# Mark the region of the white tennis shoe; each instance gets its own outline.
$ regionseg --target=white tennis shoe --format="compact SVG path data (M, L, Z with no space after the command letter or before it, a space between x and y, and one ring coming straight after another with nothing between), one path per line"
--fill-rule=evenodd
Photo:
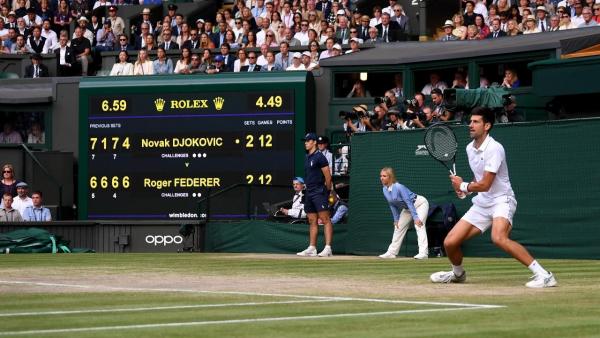
M420 260L424 259L428 259L428 255L423 253L420 253L416 255L415 254L414 259Z
M453 271L442 271L434 273L430 276L431 281L434 283L462 283L466 281L466 272L465 272L460 276L456 276Z
M392 259L396 258L396 255L395 255L391 253L387 252L385 253L380 255L377 257L384 259Z
M307 257L316 257L317 255L317 253L316 248L312 247L309 246L308 248L303 251L297 253L298 256Z
M331 247L326 246L318 255L320 257L329 257L333 256Z
M531 277L532 280L527 283L526 284L527 287L532 288L538 288L553 287L557 285L557 282L554 276L550 271L548 275L544 274L536 274Z

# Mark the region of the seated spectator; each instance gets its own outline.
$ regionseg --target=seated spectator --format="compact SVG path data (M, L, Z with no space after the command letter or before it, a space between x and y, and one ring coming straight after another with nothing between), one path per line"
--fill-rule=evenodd
M5 122L3 126L3 130L0 134L0 143L9 144L21 144L22 142L22 137L20 133L15 130L14 131L14 126L12 122L8 121L6 122Z
M69 7L69 2L66 0L60 0L58 3L58 7L55 12L54 16L53 21L56 31L61 31L65 30L69 33L69 28L73 19L73 18L82 17L89 14L88 12L87 1L83 0L73 0L71 10Z
M467 36L466 40L480 40L481 38L479 34L479 31L475 25L469 25L467 28Z
M293 60L291 65L286 68L286 71L302 71L306 70L303 64L302 63L302 54L296 51L293 55Z
M233 72L240 72L241 67L243 66L247 66L248 64L247 55L246 50L242 48L238 51L237 58L234 62L233 67Z
M209 49L204 49L202 53L201 60L201 62L204 66L205 64L206 70L212 63L213 59L211 53Z
M370 27L368 31L368 39L364 41L367 43L375 44L377 43L381 43L382 41L378 36L378 32L376 28L374 27Z
M592 14L592 10L588 7L584 7L582 11L583 23L579 24L578 28L582 28L598 26L598 21L597 23L595 19L594 21Z
M521 122L525 121L524 116L516 109L517 105L516 97L513 95L509 95L504 104L502 111L496 116L496 121L499 123L517 122Z
M148 51L152 51L157 49L157 46L153 35L149 34L145 36L145 47L142 49Z
M214 62L206 71L207 74L215 74L223 72L227 72L229 71L225 65L224 62L224 56L219 54L214 57Z
M17 190L16 185L20 182L14 178L14 167L10 164L5 164L2 169L3 175L1 182L1 189L0 193L3 195L8 194L12 196L17 196Z
M191 35L191 37L189 47L191 49L199 48L202 49L211 49L215 48L215 46L213 42L207 33L202 33L199 38L199 42L197 43L194 41L197 39L194 34L194 30L192 30ZM197 32L196 30L196 34L198 34Z
M196 54L192 54L191 59L191 63L184 74L205 74L207 70L207 65L203 63L200 56Z
M537 26L535 18L533 15L528 15L527 19L526 19L523 31L523 34L525 34L540 33L541 31Z
M326 49L323 51L321 53L319 57L320 60L322 60L333 56L333 47L335 44L335 39L333 38L329 38L325 41L325 45Z
M571 22L571 18L569 13L567 12L565 12L561 14L561 19L560 23L559 30L564 30L577 28L577 26L573 23Z
M35 7L29 7L26 12L27 12L25 16L23 18L25 21L25 23L28 28L39 27L41 26L43 22L41 17L37 15L37 12Z
M226 71L231 72L235 69L234 68L235 56L231 55L230 52L230 47L228 43L223 43L220 47L220 52L223 59L223 64L225 68Z
M303 178L299 177L295 177L293 181L293 188L295 193L292 199L292 204L290 209L280 208L279 211L282 214L288 216L292 218L301 219L306 219L306 214L304 210L304 182Z
M308 51L304 51L302 54L302 63L307 71L311 71L318 68L319 66L318 64L313 62L311 57L311 53Z
M462 40L466 39L467 33L467 26L464 25L464 19L462 15L458 13L452 17L452 21L449 23L446 21L445 25L443 27L445 32L446 27L451 24L453 29L452 28L451 34L457 38L455 39ZM446 41L448 40L443 40Z
M157 59L153 61L154 75L169 74L173 74L173 67L172 60L167 57L165 49L166 48L160 47L157 50Z
M509 36L514 36L521 35L522 33L519 29L519 27L516 20L512 19L507 21L507 30L506 35Z
M466 76L466 75L463 71L457 70L454 75L454 79L452 84L452 88L463 89L469 89L468 82Z
M496 18L492 20L491 25L491 29L490 34L485 38L492 39L503 37L507 35L507 33L501 29L501 23L500 19Z
M333 45L332 53L331 57L333 57L340 56L342 53L342 47L338 44L337 43Z
M138 57L136 61L133 66L133 75L153 75L154 73L153 63L149 60L147 52L144 48L138 52Z
M248 65L243 66L240 68L240 72L252 72L259 71L261 70L261 66L256 63L257 58L255 52L249 52L248 55L247 59L248 61Z
M86 38L82 36L83 32L82 28L78 26L74 31L75 38L71 39L71 48L72 48L76 58L76 62L80 68L82 76L87 76L88 72L88 67L92 60L91 57L91 46L90 41Z
M27 40L27 44L34 53L43 54L49 53L48 52L48 47L46 44L46 38L42 37L41 34L41 28L38 26L36 26L31 29L32 33Z
M30 144L44 144L45 142L45 133L42 128L41 124L38 122L33 122L31 125L29 134L28 135L27 143Z
M439 41L454 41L459 39L452 33L454 28L453 24L451 20L446 20L443 26L442 27L444 32L443 36L439 38ZM466 28L465 30L465 38L466 36Z
M24 78L34 78L49 77L49 72L47 67L42 63L42 59L41 54L35 53L30 56L31 61L30 65L26 67L25 71Z
M133 64L128 62L129 56L127 51L124 50L119 52L118 58L119 62L115 63L111 69L110 76L120 76L133 75Z
M433 105L433 113L434 119L438 119L442 121L449 121L453 119L453 113L447 110L445 104L443 92L440 89L436 88L431 91L431 98Z
M475 18L475 25L478 30L479 39L485 39L490 33L490 28L486 25L485 20L483 16L479 14L477 14Z
M56 57L57 67L57 76L75 76L76 61L76 57L75 53L72 48L68 44L68 39L67 32L61 32L58 45L54 52Z
M330 215L331 214L332 215L331 219L331 223L334 224L338 224L344 221L344 219L347 214L349 210L347 204L340 199L339 195L336 194L335 202L334 203L331 207Z
M265 65L261 66L261 71L283 71L283 70L280 65L274 62L276 58L273 51L268 51L266 55L266 58L267 62Z
M350 91L346 97L350 98L355 97L371 97L371 96L369 92L365 87L365 83L364 85L363 81L357 80L354 84L351 91Z
M191 50L188 48L184 46L181 51L180 57L175 66L174 73L179 74L183 74L185 70L186 71L189 66L191 62Z
M32 198L28 196L28 187L27 183L23 182L16 183L17 195L13 200L12 207L15 209L24 217L26 207L33 206Z
M329 149L329 141L328 137L324 136L321 136L317 137L317 147L318 151L322 153L324 155L327 160L329 168L330 168L330 173L333 169L333 155Z
M338 154L340 155L336 157L335 162L334 175L346 175L348 174L349 166L349 161L348 157L349 153L349 147L347 146L343 146L338 149Z
M427 106L424 106L422 110L425 117L425 119L423 123L425 127L427 127L431 125L439 122L439 118L435 115L434 115L432 110L431 107Z
M96 38L96 45L95 49L97 52L108 51L112 51L114 48L116 38L112 30L111 22L108 18L104 22L103 27L97 31Z
M560 17L557 15L552 15L550 18L550 24L547 30L551 32L560 30Z
M502 87L509 88L516 88L520 86L520 82L517 75L516 71L512 69L506 69L505 72L505 76L503 80Z
M0 222L22 222L23 220L21 215L18 210L12 208L13 196L6 192L3 196L3 206L0 210Z
M50 19L44 19L42 28L41 32L41 36L45 38L46 39L46 43L47 53L51 53L57 48L58 44L58 40L56 32L54 32L51 28L51 23Z
M432 89L437 88L441 90L441 91L445 90L448 86L445 82L440 80L440 76L436 73L431 73L429 77L430 79L430 83L424 86L421 92L424 95L430 95Z
M44 221L48 222L53 220L49 209L42 206L42 191L34 191L31 197L32 201L32 205L26 208L23 214L23 221L33 221L35 222Z
M348 54L361 51L360 50L359 47L359 40L356 38L351 38L350 41L350 49L345 52L345 54Z

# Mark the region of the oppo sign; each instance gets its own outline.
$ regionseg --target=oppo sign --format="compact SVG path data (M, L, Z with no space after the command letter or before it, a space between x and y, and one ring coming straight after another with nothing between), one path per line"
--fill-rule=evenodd
M155 246L161 246L159 245L165 246L173 244L180 244L184 241L183 240L182 236L176 235L177 236L165 235L147 235L145 238L145 242L148 244L152 244Z

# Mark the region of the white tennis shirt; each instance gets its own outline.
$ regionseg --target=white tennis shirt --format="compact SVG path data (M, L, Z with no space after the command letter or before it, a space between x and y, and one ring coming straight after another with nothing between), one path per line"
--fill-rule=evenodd
M514 193L510 181L504 147L489 135L477 150L474 146L474 141L468 144L466 148L469 164L477 182L482 181L485 171L497 174L490 188L487 192L480 192L472 200L474 204L483 207L489 207L500 202L505 202L510 198L515 198Z

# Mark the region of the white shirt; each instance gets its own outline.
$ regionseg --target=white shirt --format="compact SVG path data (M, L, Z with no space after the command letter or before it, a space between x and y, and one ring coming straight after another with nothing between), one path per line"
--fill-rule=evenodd
M294 38L298 39L300 41L301 45L308 45L309 41L308 32L309 31L305 32L299 31L301 32L297 32L294 36Z
M43 28L41 31L41 36L46 38L46 45L49 52L50 52L54 50L58 47L58 41L56 33L52 30L45 31Z
M61 65L65 65L66 63L66 58L65 60L66 52L66 46L64 47L59 47L59 64Z
M305 66L302 64L301 64L297 67L296 67L292 64L286 68L286 71L302 71L306 70Z
M20 198L22 197L16 196L14 199L12 206L14 210L15 209L18 210L22 217L24 215L25 209L29 206L33 206L33 203L31 198L27 196L25 199Z
M237 58L234 62L234 72L240 72L241 67L249 65L249 62L247 58L243 63L238 59Z
M118 76L133 75L133 64L131 63L125 62L127 63L118 63L114 64L111 70L110 75L111 76Z
M433 85L430 83L424 86L421 92L422 94L426 95L430 95L432 89L437 88L443 91L447 88L448 88L446 83L442 81L438 81L435 85Z
M304 205L302 202L303 191L296 193L293 198L293 201L291 209L288 209L288 216L296 218L306 218L306 214L304 210Z
M489 207L498 202L506 201L507 198L514 198L515 196L510 182L504 147L488 135L478 150L474 146L474 141L468 144L466 148L469 164L477 182L482 181L485 171L497 174L496 175L488 191L484 192L479 192L473 200L473 204L483 207Z
M256 64L261 66L261 67L267 64L268 62L265 56L263 55L262 55L257 58Z

